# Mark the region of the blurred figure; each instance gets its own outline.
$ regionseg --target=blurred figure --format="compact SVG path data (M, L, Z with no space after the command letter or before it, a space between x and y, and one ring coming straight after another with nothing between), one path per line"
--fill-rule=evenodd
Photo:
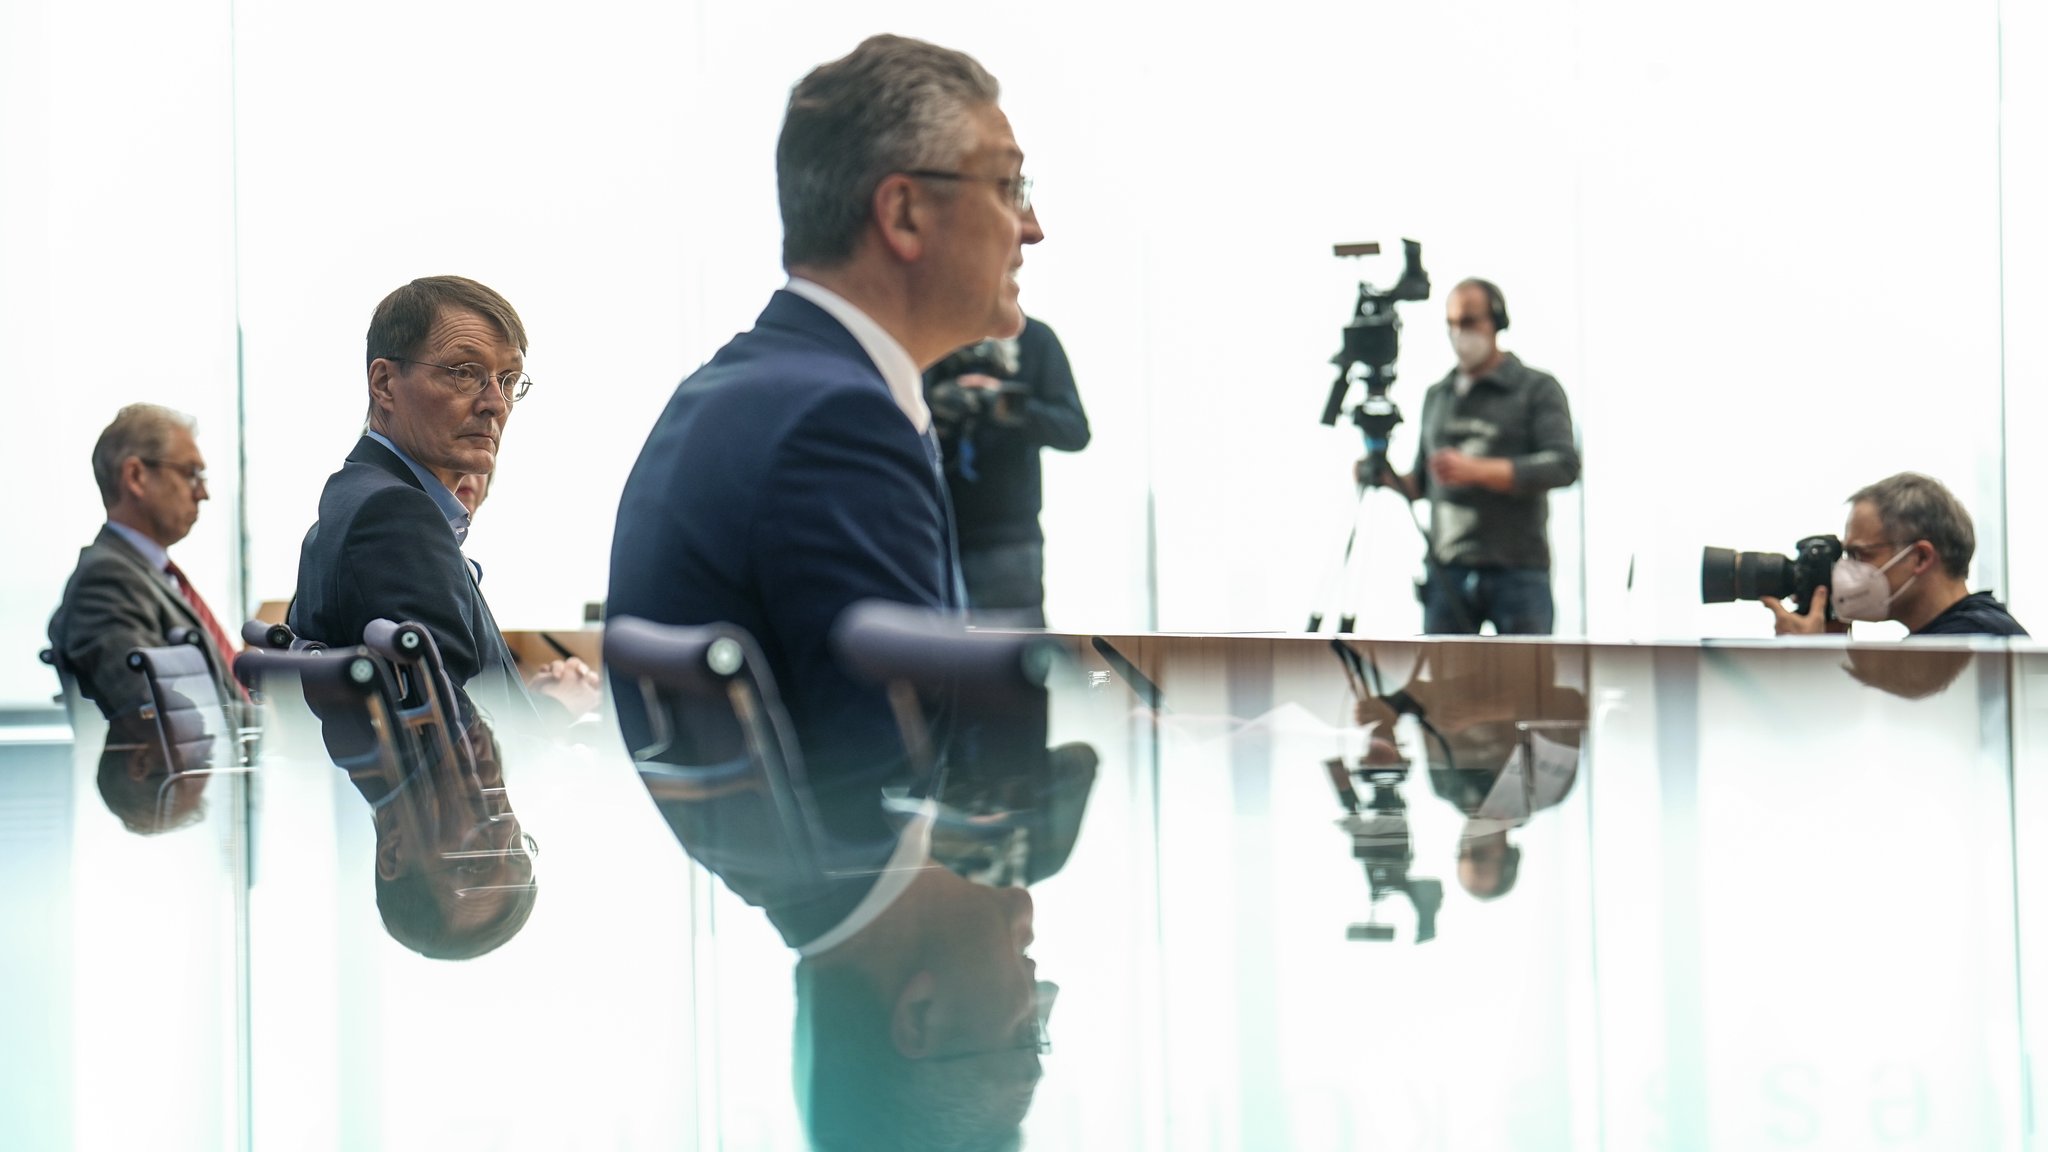
M1374 727L1374 745L1405 714L1418 717L1433 791L1468 817L1460 839L1458 874L1461 886L1475 898L1494 899L1514 889L1522 856L1507 834L1540 811L1563 802L1576 781L1581 735L1588 713L1583 692L1558 682L1554 649L1485 644L1460 648L1432 647L1410 682L1398 691L1359 700L1357 721Z
M1856 681L1904 699L1919 700L1939 695L1950 687L1975 658L1971 652L1938 650L1915 646L1898 645L1890 647L1853 647L1849 649L1844 667Z
M946 480L958 526L961 567L972 621L985 625L1044 628L1041 450L1081 451L1091 436L1066 353L1052 328L1029 316L1018 338L985 340L952 353L924 374L925 393L943 452Z
M1966 509L1942 483L1924 475L1906 471L1856 491L1842 537L1843 556L1834 563L1831 587L1817 588L1803 615L1791 612L1775 597L1761 601L1773 614L1776 634L1816 634L1826 631L1847 632L1852 621L1899 621L1914 636L1961 635L2028 636L2024 628L1989 591L1969 593L1967 579L1975 545L1974 526Z
M168 646L172 629L200 632L210 653L221 700L235 705L247 697L231 674L236 645L167 551L191 531L208 496L205 460L196 442L192 417L154 404L132 404L122 409L97 440L92 457L93 472L108 517L93 543L80 552L78 564L47 627L60 667L75 679L79 689L110 721L140 708L147 700L147 685L126 663L131 648Z
M1411 499L1431 501L1431 542L1423 584L1424 632L1432 634L1476 634L1490 620L1499 634L1550 634L1555 623L1547 530L1549 490L1577 482L1581 467L1568 404L1558 380L1499 348L1497 336L1510 325L1504 295L1492 282L1474 278L1459 283L1448 296L1447 323L1458 366L1424 396L1415 466L1409 474L1382 477L1388 485Z
M593 717L602 698L602 680L579 658L569 657L547 662L526 680L527 688L561 704L573 719ZM452 489L456 500L466 509L472 521L488 494L494 472L464 474ZM479 587L483 576L481 565L464 551L463 557Z
M753 330L739 336L678 387L645 443L621 497L612 552L607 617L634 616L668 624L730 623L756 637L789 705L790 717L814 771L846 781L890 773L903 757L882 691L853 682L827 647L832 626L850 605L871 599L951 611L963 608L953 524L919 372L954 349L983 338L1014 336L1024 328L1016 277L1026 246L1042 240L1017 144L988 71L963 53L900 37L877 36L806 76L792 91L776 152L787 286L772 298ZM622 729L633 748L647 743L644 712L633 692L614 692Z

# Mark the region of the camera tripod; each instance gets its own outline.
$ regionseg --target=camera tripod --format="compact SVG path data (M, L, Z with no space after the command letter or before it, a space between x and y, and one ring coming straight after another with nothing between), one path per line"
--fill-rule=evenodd
M1359 521L1368 494L1375 489L1396 490L1387 482L1392 472L1387 453L1393 429L1404 421L1399 408L1386 394L1394 375L1393 365L1363 364L1367 392L1365 398L1351 409L1350 417L1364 439L1365 456L1357 468L1357 499L1342 551L1334 567L1320 583L1306 631L1319 632L1326 618L1323 608L1336 600L1338 609L1338 633L1351 633L1356 624L1354 559L1358 552ZM1348 363L1341 366L1324 423L1333 425L1354 364ZM1429 533L1416 521L1427 547ZM1408 504L1411 520L1414 512L1403 493L1394 492Z

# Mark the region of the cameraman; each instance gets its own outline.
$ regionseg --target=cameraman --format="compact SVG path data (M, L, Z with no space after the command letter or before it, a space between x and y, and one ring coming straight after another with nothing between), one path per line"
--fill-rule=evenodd
M990 340L958 350L931 368L925 375L926 398L938 433L958 532L961 565L971 617L974 623L1044 628L1041 448L1078 452L1090 442L1090 430L1064 349L1050 326L1028 317L1023 331L1015 340Z
M1817 587L1804 615L1791 612L1778 599L1766 597L1761 602L1774 613L1776 634L1816 634L1825 631L1848 632L1848 622L1897 620L1913 635L2029 635L1991 592L1970 593L1965 582L1975 547L1971 516L1944 485L1925 475L1905 472L1867 486L1854 494L1842 541L1843 557L1834 563L1830 586ZM1835 620L1827 615L1832 600Z
M1405 477L1388 470L1380 480L1409 498L1431 500L1431 547L1422 594L1426 634L1476 634L1489 619L1499 634L1548 635L1554 625L1547 526L1549 490L1575 483L1581 470L1568 403L1558 380L1499 349L1496 336L1510 325L1503 294L1489 281L1467 278L1448 295L1447 324L1458 367L1425 393L1415 468Z

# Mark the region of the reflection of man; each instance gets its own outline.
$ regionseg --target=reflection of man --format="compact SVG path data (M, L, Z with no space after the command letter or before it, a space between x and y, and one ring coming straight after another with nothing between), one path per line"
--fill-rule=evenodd
M108 517L94 542L83 550L48 629L52 647L81 690L110 719L139 708L148 698L143 678L128 666L125 659L132 648L166 646L172 629L196 630L205 636L223 703L243 698L230 670L235 644L167 552L195 526L200 503L208 498L205 460L196 443L192 417L153 404L135 404L124 407L98 439L93 452L93 470Z
M1091 435L1065 351L1050 326L1027 316L1024 331L1014 340L989 340L954 353L925 373L925 390L943 450L946 478L958 524L961 567L972 616L977 623L1044 628L1041 450L1047 447L1071 453L1087 446Z
M1547 530L1549 490L1576 482L1580 468L1568 403L1557 380L1498 348L1497 335L1509 325L1504 297L1491 282L1470 278L1453 288L1446 317L1459 366L1425 394L1416 462L1411 474L1386 476L1387 482L1410 498L1431 500L1431 546L1423 592L1425 633L1475 634L1490 620L1499 634L1550 634L1554 617Z
M466 698L482 693L491 705L531 709L510 652L460 549L471 515L453 493L463 475L491 472L513 407L532 383L522 368L527 339L518 315L499 293L468 279L446 276L418 279L393 291L376 307L367 336L368 430L322 492L317 522L302 545L297 594L289 622L298 636L336 646L359 643L366 623L378 618L419 623L433 634L449 673Z
M1490 645L1470 649L1433 648L1428 678L1416 677L1399 694L1361 699L1356 714L1361 725L1379 725L1374 737L1385 739L1404 710L1428 723L1423 739L1433 791L1467 816L1459 851L1459 880L1467 892L1485 900L1507 894L1516 882L1521 854L1507 833L1566 798L1576 779L1580 738L1587 714L1584 694L1558 681L1554 652L1546 648Z
M1956 635L2028 636L2025 630L1990 592L1971 593L1966 582L1975 544L1973 522L1959 501L1942 483L1918 473L1900 473L1861 489L1850 498L1851 508L1842 539L1843 557L1834 564L1831 587L1817 589L1804 615L1793 613L1774 597L1762 601L1773 612L1777 634L1806 634L1848 630L1850 621L1899 621L1915 636ZM1836 620L1826 619L1831 602Z
M398 943L432 959L469 959L492 951L520 932L537 899L532 843L508 805L496 740L481 721L469 730L470 757L426 754L423 763L400 763L366 754L378 737L353 716L330 715L322 733L337 763L347 763L351 781L370 806L375 833L375 900L388 933Z
M792 278L756 322L680 385L652 431L625 487L615 529L607 612L674 624L732 623L758 638L815 775L849 778L902 755L882 690L858 684L837 666L827 646L833 623L852 603L871 598L942 609L960 607L952 523L920 383L920 369L966 343L1022 330L1016 278L1024 246L1042 239L995 79L965 54L909 39L879 35L805 77L793 90L776 153L785 266ZM615 693L629 747L648 743L642 706L633 692Z
M691 856L750 904L761 907L798 956L798 1096L815 1148L994 1148L1018 1129L1034 1095L1052 987L1039 985L1025 949L1032 943L1032 901L1025 889L988 887L966 880L933 860L929 813L897 829L884 816L879 795L860 800L841 790L820 794L827 809L807 840L808 861L793 843L787 827L759 793L743 791L704 799L657 798L658 806Z

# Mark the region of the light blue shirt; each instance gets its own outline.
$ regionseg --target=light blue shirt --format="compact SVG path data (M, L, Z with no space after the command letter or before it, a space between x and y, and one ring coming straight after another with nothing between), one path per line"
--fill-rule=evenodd
M167 582L171 582L167 572L170 560L166 549L155 541L132 527L109 520L106 526L137 550Z
M369 430L365 434L398 456L420 481L423 487L443 513L459 546L465 542L470 525L470 515L441 480L380 432Z

